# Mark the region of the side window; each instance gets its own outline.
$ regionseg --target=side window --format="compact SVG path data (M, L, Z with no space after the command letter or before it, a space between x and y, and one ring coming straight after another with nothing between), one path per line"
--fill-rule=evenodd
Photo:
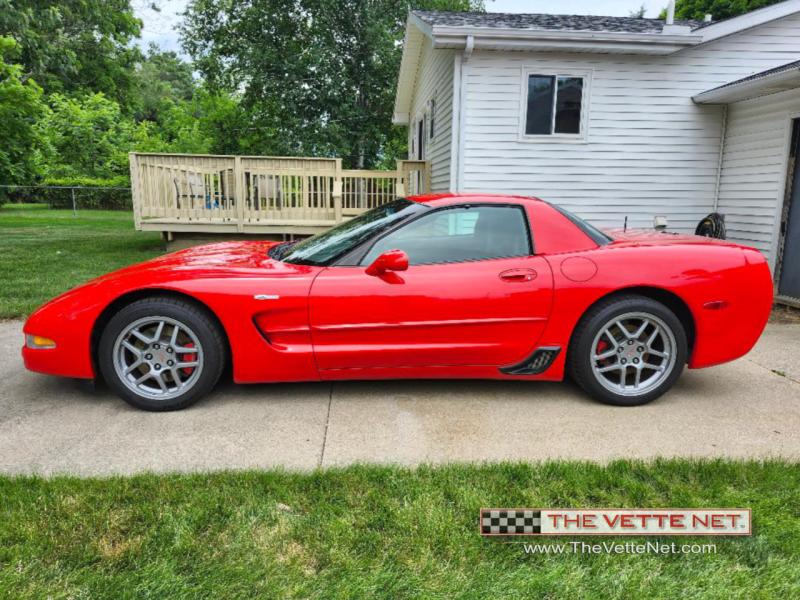
M505 257L524 256L531 254L526 218L522 207L496 206L477 206L441 210L423 216L378 240L361 261L361 265L370 265L381 253L394 249L401 249L408 254L410 264L430 264L481 260Z
M429 121L429 139L433 140L435 133L435 109L436 107L434 98L431 98L428 103Z

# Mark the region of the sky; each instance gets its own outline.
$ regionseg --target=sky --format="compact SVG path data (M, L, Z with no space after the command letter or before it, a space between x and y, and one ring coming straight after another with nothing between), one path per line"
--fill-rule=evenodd
M646 10L645 17L656 17L667 4L667 0L485 0L486 8L489 12L543 13L556 14L584 14L614 16L627 16L644 4ZM132 0L136 15L145 22L139 44L146 48L152 41L165 50L173 50L182 54L176 25L180 22L180 15L185 9L189 0ZM149 7L154 4L159 7L158 12Z

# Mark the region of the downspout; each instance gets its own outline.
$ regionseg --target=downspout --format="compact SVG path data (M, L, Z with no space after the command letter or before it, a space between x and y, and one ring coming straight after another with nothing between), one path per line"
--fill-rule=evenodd
M459 171L460 151L459 153L460 132L461 96L462 60L461 53L454 53L452 103L451 128L451 146L450 181L449 188L452 193L458 191L459 179L458 175Z
M474 35L467 35L465 42L465 47L463 57L464 64L468 61L472 55L474 48Z
M722 171L727 128L728 110L728 106L726 103L723 108L720 145L716 178L714 200L712 212L717 212L718 210L721 179L721 171Z
M460 59L460 64L458 65L459 83L459 93L458 136L457 169L455 187L454 191L462 191L464 183L464 162L465 140L464 132L466 120L466 76L467 64L473 52L474 46L474 36L468 35L465 41L465 47Z

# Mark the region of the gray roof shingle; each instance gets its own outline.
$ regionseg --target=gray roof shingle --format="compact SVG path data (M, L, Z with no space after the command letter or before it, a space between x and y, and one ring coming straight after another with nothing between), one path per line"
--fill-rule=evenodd
M800 60L792 62L748 76L728 83L708 91L717 90L733 86L760 79L783 72L794 70L800 70Z
M482 28L496 28L530 30L577 31L642 33L661 33L665 20L646 18L594 16L586 15L566 15L464 12L426 11L416 10L412 12L424 22L432 26ZM674 24L688 26L695 29L708 24L695 21L682 21L676 20Z

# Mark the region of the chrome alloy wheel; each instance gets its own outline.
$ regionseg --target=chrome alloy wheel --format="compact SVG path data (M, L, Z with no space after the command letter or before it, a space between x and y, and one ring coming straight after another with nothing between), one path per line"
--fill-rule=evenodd
M594 338L591 348L591 362L593 374L601 385L613 393L625 396L638 396L647 393L660 385L672 373L676 360L676 342L674 334L664 321L654 315L643 312L631 312L616 317L606 323Z
M203 350L196 335L187 325L169 317L149 316L137 320L126 326L118 336L113 347L113 361L115 372L124 385L140 396L155 400L168 400L183 394L195 385L203 369Z

